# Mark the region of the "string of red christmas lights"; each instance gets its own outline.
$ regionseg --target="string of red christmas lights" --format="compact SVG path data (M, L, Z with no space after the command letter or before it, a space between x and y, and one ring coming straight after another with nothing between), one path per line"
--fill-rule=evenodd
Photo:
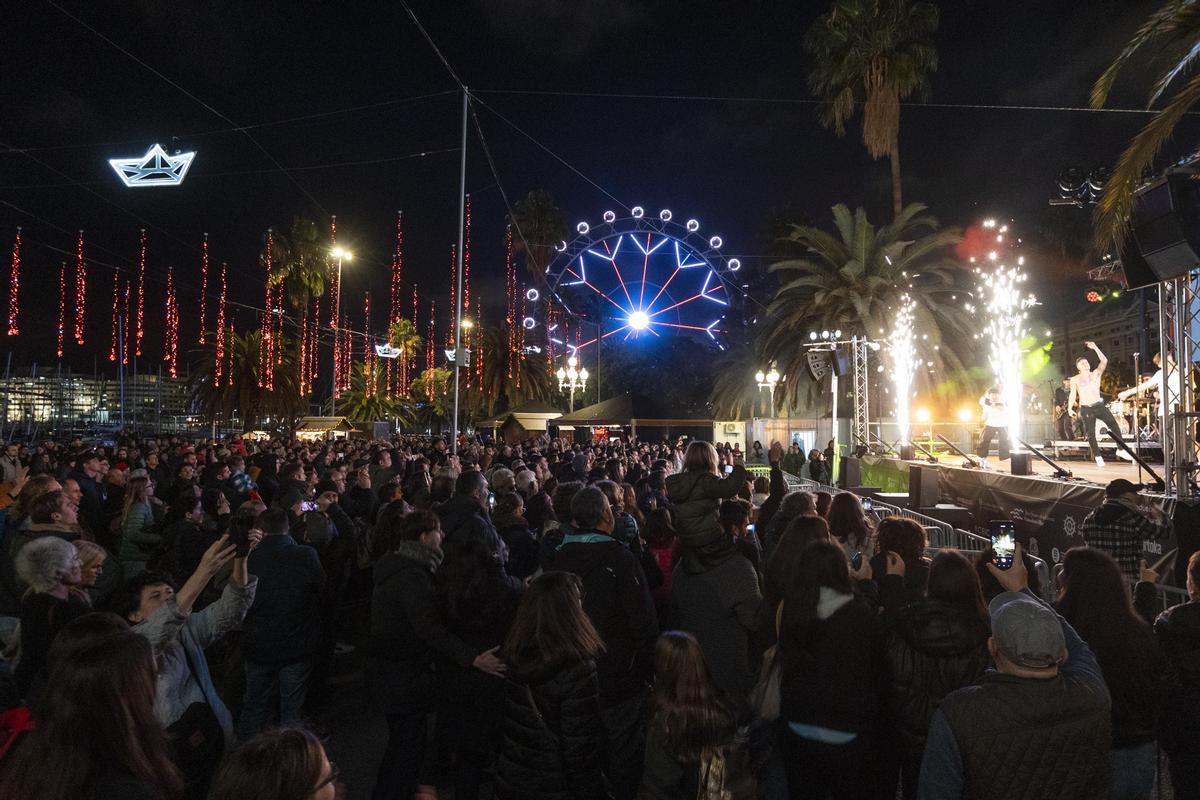
M425 358L425 367L427 379L427 390L429 399L432 400L434 395L432 379L433 375L432 371L435 367L435 357L434 353L436 338L436 305L431 301L430 305L429 328Z
M205 344L206 321L207 287L209 263L208 238L208 233L203 234L202 249L201 271L202 283L200 297L200 309L199 344Z
M267 391L273 391L274 383L275 356L273 347L274 329L273 311L274 307L273 298L274 290L272 257L273 240L272 231L268 228L263 260L266 274L265 299L261 331L258 383L259 387Z
M173 277L173 267L169 267L166 294L166 328L164 340L164 355L163 360L167 363L169 375L177 378L178 350L178 337L179 315Z
M388 324L385 339L390 343L391 327L400 321L403 315L403 243L402 212L397 211L396 236L392 262ZM406 359L389 359L387 363L387 397L394 397L397 391L404 391L402 384L406 383Z
M137 356L142 356L142 342L144 334L144 318L146 271L147 239L145 229L141 229L140 236L138 274L138 281L135 330L135 344L134 351Z
M506 229L505 246L505 287L506 303L505 320L508 355L506 362L507 378L514 378L514 358L516 338L516 305L517 301L515 287L516 283L512 261L512 252L513 242L511 224Z
M114 270L113 279L112 320L110 350L108 356L109 362L116 362L118 355L118 337L120 321L119 312L120 290L119 273Z
M130 281L127 279L124 284L122 326L121 358L123 366L128 366L129 362L129 345L130 317L129 312L130 308L131 290Z
M57 327L57 357L62 358L64 351L65 310L66 304L66 263L65 261L60 264L59 285L58 322Z
M455 347L457 316L457 279L456 245L452 244L451 247L450 270L450 320L447 330L446 347L451 348Z
M364 374L365 381L364 386L364 396L374 396L376 387L375 356L370 337L370 293L368 290L364 295Z
M74 334L77 344L82 346L85 342L86 288L86 264L83 248L83 231L79 230L76 245L75 282L76 296Z
M418 285L414 283L412 295L412 323L414 335L419 335L418 318ZM411 366L414 380L418 371L418 364L415 350L410 354L405 354L406 369ZM426 344L427 349L434 346L433 340L429 340ZM401 391L408 391L406 387Z
M22 244L21 235L22 228L16 228L16 234L12 250L10 274L8 321L7 336L19 336L19 294L21 263L21 248Z
M214 384L219 388L222 384L222 379L224 375L224 367L226 344L226 301L227 279L227 264L221 263L221 290L218 307L214 367Z

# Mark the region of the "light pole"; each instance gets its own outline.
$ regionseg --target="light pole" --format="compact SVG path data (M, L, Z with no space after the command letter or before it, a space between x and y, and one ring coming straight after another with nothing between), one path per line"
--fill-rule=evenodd
M755 377L757 387L760 391L768 390L771 399L770 412L773 418L774 412L774 393L781 377L775 366L771 364L769 371L765 372L761 369L756 372Z
M339 346L341 292L341 285L343 261L350 262L353 258L353 253L347 249L340 247L336 247L331 250L330 255L337 260L337 281L336 304L334 315L334 344L333 349L334 365L332 374L331 403L330 417L336 416L336 401L338 393L337 380L338 376L337 367L337 354Z
M556 375L560 391L569 390L569 411L574 412L574 394L577 389L581 392L585 390L589 374L586 368L578 368L578 358L574 355L568 356L566 369L561 367L557 370Z

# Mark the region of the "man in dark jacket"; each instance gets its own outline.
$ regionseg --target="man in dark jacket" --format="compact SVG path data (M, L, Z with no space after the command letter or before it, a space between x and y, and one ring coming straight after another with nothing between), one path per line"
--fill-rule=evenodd
M101 472L99 455L90 451L77 456L74 469L66 477L77 482L81 493L79 504L79 515L86 529L94 535L105 530L103 507L104 501L103 488L99 482Z
M1189 558L1186 583L1190 601L1167 609L1155 621L1154 630L1174 671L1174 678L1165 704L1159 739L1163 749L1170 758L1170 774L1176 798L1200 797L1200 550Z
M1106 797L1110 789L1111 700L1095 655L1069 624L1029 590L1020 544L1009 570L986 565L1006 591L994 598L989 607L993 633L987 644L997 669L986 673L979 683L948 694L932 718L920 774L919 797L925 799L970 797L974 800L997 800L1014 797L1053 797L1066 800Z
M249 569L260 579L255 600L243 623L242 645L245 657L246 687L242 711L237 726L238 738L243 741L269 726L277 691L281 725L299 724L312 666L312 657L320 642L319 599L324 586L325 576L315 549L297 543L289 534L287 511L275 507L260 514L254 525L265 534L262 542L250 555Z
M613 538L614 516L604 493L594 486L581 489L571 502L574 529L566 535L552 560L552 569L573 572L581 577L585 590L584 609L607 647L597 663L601 711L608 743L606 772L617 800L634 797L637 789L644 749L643 709L653 672L653 654L659 629L653 601L637 556Z
M501 563L507 562L507 548L496 530L485 509L488 499L488 485L485 476L477 470L465 470L457 477L453 497L437 509L445 539L444 548L451 556L455 549L467 541L473 539L484 542Z

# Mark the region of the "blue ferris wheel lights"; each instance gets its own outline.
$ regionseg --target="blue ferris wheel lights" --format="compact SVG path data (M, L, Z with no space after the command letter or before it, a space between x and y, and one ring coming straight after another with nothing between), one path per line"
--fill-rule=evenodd
M650 325L650 317L645 311L639 310L630 314L627 320L629 326L636 331L641 331L647 329Z

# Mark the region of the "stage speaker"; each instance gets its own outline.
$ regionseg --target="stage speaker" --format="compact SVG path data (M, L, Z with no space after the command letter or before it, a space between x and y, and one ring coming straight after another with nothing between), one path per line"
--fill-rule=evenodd
M1021 476L1033 475L1032 464L1032 454L1024 452L1013 452L1010 457L1010 471L1012 475Z
M850 375L852 371L851 355L848 347L843 345L839 345L834 347L832 355L832 366L834 374L839 377Z
M1179 170L1162 177L1136 192L1130 223L1132 238L1141 257L1154 277L1151 281L1133 258L1128 266L1125 261L1129 248L1121 254L1128 287L1133 289L1151 282L1168 280L1188 273L1200 260L1200 174L1192 170Z
M905 444L900 447L900 460L911 461L916 460L916 448L911 444Z
M861 462L859 458L853 457L843 457L841 460L840 479L837 485L844 489L853 487L857 487L861 485Z
M939 479L938 469L917 464L911 464L909 468L909 508L914 509L933 506L937 505L940 498Z

